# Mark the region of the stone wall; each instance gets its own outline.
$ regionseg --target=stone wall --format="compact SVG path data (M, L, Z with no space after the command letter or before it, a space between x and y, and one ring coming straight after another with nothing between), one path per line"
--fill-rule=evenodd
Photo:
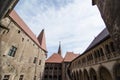
M118 54L117 51L119 49L115 48L112 38L111 40L111 38L107 38L107 39L103 41L88 51L84 53L75 59L71 62L69 68L67 69L71 72L67 73L70 74L71 80L120 80L120 73L119 75L120 71L119 72L120 68L120 51ZM112 46L111 44L112 42ZM101 50L102 48L102 52Z
M36 75L36 80L41 80L41 77L43 74L45 59L46 59L45 52L39 47L38 46L17 24L8 17L6 18L1 21L0 32L0 70L1 68L0 73L0 75L2 79L3 79L5 75L10 75L9 80L18 80L20 77L20 75L23 75L24 80L33 80ZM14 56L10 56L8 55L12 46L16 47L17 49ZM35 58L36 56L36 60L35 63L33 63Z
M94 4L96 4L98 7L100 11L102 17L105 23L107 28L109 31L112 38L116 44L116 48L118 49L118 52L120 52L120 1L118 0L93 0Z

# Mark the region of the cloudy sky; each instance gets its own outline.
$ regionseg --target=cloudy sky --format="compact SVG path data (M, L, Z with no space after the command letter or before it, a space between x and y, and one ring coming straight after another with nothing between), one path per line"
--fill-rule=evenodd
M105 27L105 26L102 19L101 20L100 14L96 6L92 6L91 1L92 0L20 0L15 9L17 12L29 27L37 37L38 35L42 29L45 29L46 39L48 52L48 56L50 56L52 53L57 52L59 43L60 40L62 45L62 49L63 57L67 51L72 51L76 53L82 53L87 48L90 43Z

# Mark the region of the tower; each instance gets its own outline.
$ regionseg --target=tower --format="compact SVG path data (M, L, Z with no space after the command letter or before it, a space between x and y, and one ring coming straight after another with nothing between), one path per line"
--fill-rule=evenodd
M61 42L59 42L58 54L61 55L62 53L61 46Z
M44 29L43 29L37 38L39 43L40 43L40 45L46 52L47 50L46 45L46 41Z

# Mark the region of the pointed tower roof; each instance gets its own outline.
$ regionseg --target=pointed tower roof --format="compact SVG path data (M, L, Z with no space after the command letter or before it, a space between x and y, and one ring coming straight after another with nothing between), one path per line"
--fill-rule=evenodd
M61 42L59 42L58 54L61 55L62 53L61 46Z
M42 48L46 51L47 51L46 45L46 41L44 29L43 29L37 38Z

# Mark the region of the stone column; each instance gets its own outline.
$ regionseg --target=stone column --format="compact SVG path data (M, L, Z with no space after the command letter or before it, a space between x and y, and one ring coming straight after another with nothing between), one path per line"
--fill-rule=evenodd
M4 16L5 18L6 14L8 14L14 7L19 0L0 0L0 21Z
M93 0L93 5L95 5L96 4L99 9L99 10L104 21L109 32L111 37L114 41L116 44L116 46L115 46L117 50L117 54L118 53L120 52L120 0Z

